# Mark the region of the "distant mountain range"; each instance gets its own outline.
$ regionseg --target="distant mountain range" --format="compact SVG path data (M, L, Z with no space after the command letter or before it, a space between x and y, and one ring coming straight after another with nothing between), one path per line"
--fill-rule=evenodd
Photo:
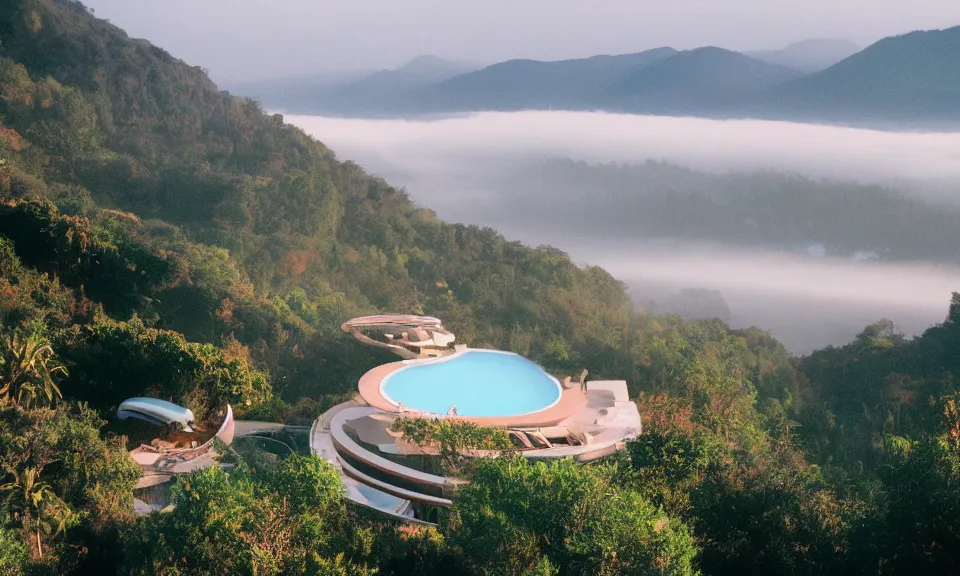
M799 118L815 118L832 121L863 122L892 122L921 120L959 122L960 118L960 25L946 30L918 32L884 39L824 70L798 79L763 93L746 111L768 116Z
M679 53L643 68L632 70L609 90L602 94L599 107L612 110L652 114L715 114L736 106L767 89L801 77L802 73L785 67L756 60L739 53L713 47L706 47Z
M614 56L595 56L590 58L559 61L512 60L495 64L473 72L454 77L432 85L421 87L417 90L401 97L398 102L402 107L423 112L476 110L510 110L552 108L561 109L580 109L588 106L634 70L639 70L676 55L677 51L671 48L659 48L639 53Z
M312 81L263 83L238 90L241 94L258 96L266 106L294 113L376 117L401 117L477 111L555 110L599 110L642 114L683 115L729 118L750 117L847 123L905 125L960 125L960 28L918 32L884 39L862 50L847 40L808 40L777 50L741 53L710 46L682 52L666 47L631 54L556 61L512 60L483 67L448 61L435 57L420 57L398 69L382 71L319 87Z
M850 56L860 51L861 47L847 39L811 39L792 44L782 49L776 50L763 50L742 52L746 56L769 63L779 65L805 73L812 73L825 69Z
M352 110L386 111L393 97L476 70L482 65L465 62L447 60L431 55L420 55L401 67L391 70L328 73L305 77L292 77L235 84L226 87L239 95L258 97L268 106L309 111L342 112L347 113Z

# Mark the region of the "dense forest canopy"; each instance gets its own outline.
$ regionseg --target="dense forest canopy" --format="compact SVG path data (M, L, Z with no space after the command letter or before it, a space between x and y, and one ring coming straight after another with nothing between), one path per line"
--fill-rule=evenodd
M720 320L689 321L634 312L622 284L597 267L578 267L561 251L511 242L490 229L446 224L396 190L250 102L219 91L202 72L96 18L70 0L15 0L0 9L0 530L0 570L4 574L713 574L950 572L958 561L960 418L953 378L960 335L960 296L956 296L945 323L908 342L884 322L868 327L853 343L797 359L760 329L731 330ZM384 358L341 337L336 327L351 315L374 311L425 313L441 317L464 342L522 352L555 373L626 379L643 415L646 433L617 457L585 468L566 462L533 465L510 457L481 463L437 528L412 529L395 525L347 503L335 470L313 456L242 461L230 472L215 468L184 478L174 490L174 512L136 518L129 498L140 473L109 423L119 401L132 395L153 395L185 404L201 416L231 402L242 417L304 423L355 391L357 377Z

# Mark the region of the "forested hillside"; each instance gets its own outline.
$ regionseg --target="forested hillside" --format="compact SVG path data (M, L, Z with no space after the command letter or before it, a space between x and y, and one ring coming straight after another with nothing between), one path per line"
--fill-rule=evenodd
M562 574L885 573L952 570L957 558L958 455L952 355L960 331L955 303L945 324L908 343L883 324L868 328L854 344L797 361L760 329L732 331L720 321L685 322L674 316L654 317L632 311L621 283L599 268L576 266L560 251L510 242L491 230L445 224L406 196L250 102L217 90L202 72L96 18L70 0L17 0L0 8L0 492L0 574ZM618 458L585 468L566 462L533 465L507 458L483 463L436 529L402 529L347 504L336 471L317 459L299 456L207 470L179 482L173 512L136 519L129 494L140 473L110 422L117 404L130 395L152 395L184 403L200 416L231 402L243 417L305 422L354 389L359 374L385 359L343 337L336 328L348 316L371 311L422 312L442 317L462 341L514 350L537 360L553 372L628 379L644 418L646 433Z
M68 227L84 227L151 260L152 267L143 266L120 303L111 294L95 293L82 277L75 281L110 314L123 319L132 312L195 340L249 346L255 363L284 381L292 394L346 390L358 376L335 364L351 354L328 336L345 316L372 310L429 311L444 318L468 342L518 347L537 355L537 347L558 338L564 351L586 349L591 333L608 318L622 317L628 305L620 284L598 269L579 269L564 255L548 248L527 249L488 230L442 224L430 212L410 204L404 192L368 175L277 117L265 116L254 103L218 91L202 73L146 43L127 39L120 30L86 15L77 3L23 3L4 19L2 60L5 172L4 191L10 198L48 200L56 207L34 208ZM50 266L49 254L26 255L27 264Z

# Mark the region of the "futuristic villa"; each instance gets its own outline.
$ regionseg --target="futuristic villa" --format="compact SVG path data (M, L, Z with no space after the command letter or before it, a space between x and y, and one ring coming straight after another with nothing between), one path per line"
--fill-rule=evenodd
M126 430L131 444L130 457L140 466L143 473L133 493L135 512L146 513L165 508L169 503L169 489L178 476L217 464L214 444L217 439L229 445L234 437L235 423L232 408L228 403L218 416L223 418L217 423L197 424L191 410L161 399L137 397L129 399L120 404L117 413L118 420L129 422L132 426Z
M438 318L406 315L381 315L351 319L340 328L361 342L389 350L404 359L375 367L360 378L358 398L331 408L313 423L310 440L311 451L340 469L350 500L411 522L436 522L438 509L451 506L450 493L462 480L430 473L418 464L431 455L430 447L417 445L393 429L396 418L414 417L452 420L505 429L515 450L529 459L573 458L584 463L612 454L641 432L641 420L635 404L629 400L625 381L587 381L585 369L577 382L568 377L558 380L529 360L510 352L453 346L455 335L443 328ZM497 456L473 451L466 456Z

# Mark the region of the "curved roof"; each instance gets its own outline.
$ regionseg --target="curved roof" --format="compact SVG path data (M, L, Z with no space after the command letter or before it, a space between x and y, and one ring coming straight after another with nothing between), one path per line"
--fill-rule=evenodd
M360 317L351 319L343 323L342 328L375 327L415 327L419 326L426 327L440 327L442 322L437 318L428 316L424 316L400 314L385 314Z
M189 424L196 420L191 410L167 401L154 398L137 397L126 400L120 404L117 414L119 419L125 419L129 417L134 417L146 420L154 423L167 424L174 422L179 422L189 429Z

